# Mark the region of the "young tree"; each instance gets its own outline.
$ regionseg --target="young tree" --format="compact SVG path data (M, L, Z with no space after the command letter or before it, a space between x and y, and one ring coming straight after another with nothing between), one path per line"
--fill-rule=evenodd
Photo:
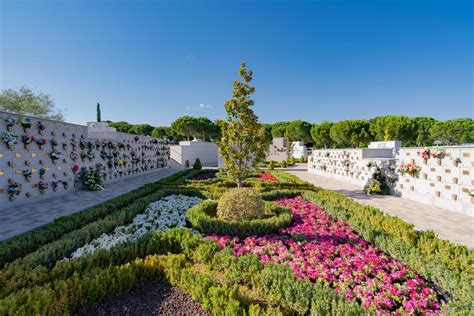
M23 86L17 91L10 89L4 89L0 95L0 110L13 113L26 115L32 115L41 118L62 121L64 120L64 116L61 110L55 108L55 104L50 96L42 93L36 93L31 89Z
M263 160L265 152L265 141L260 132L261 126L257 117L251 108L254 104L254 101L250 99L250 95L254 93L255 88L249 85L254 72L246 70L246 64L242 62L238 74L242 79L242 81L234 81L233 86L233 97L227 101L224 106L227 112L227 116L226 120L218 120L218 124L221 129L221 139L217 144L220 154L223 158L225 164L225 168L230 177L237 183L237 187L242 188L243 182L257 162Z

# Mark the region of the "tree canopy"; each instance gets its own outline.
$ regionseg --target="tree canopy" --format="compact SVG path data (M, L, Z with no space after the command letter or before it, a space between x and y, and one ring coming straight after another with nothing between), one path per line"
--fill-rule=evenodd
M59 109L57 109L50 95L39 93L35 93L32 89L22 86L18 91L11 89L4 89L0 95L0 110L13 113L25 115L30 115L41 118L62 121L64 120L64 113Z
M311 129L311 135L315 144L316 148L326 148L333 147L334 141L331 139L330 134L330 130L333 124L333 123L328 121L324 121L319 124L314 124Z

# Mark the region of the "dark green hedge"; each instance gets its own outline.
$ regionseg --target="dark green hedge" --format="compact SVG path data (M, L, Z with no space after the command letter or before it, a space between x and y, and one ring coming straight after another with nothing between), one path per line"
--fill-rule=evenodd
M96 221L119 209L125 208L138 199L144 197L153 193L162 186L188 177L191 171L185 170L172 175L155 183L147 184L137 189L97 205L71 215L58 218L50 223L6 240L0 242L0 268L16 259L24 256L38 249L38 248L59 238L65 234L78 229L89 223Z
M29 254L9 264L0 271L0 285L13 276L18 275L35 268L40 265L50 268L59 260L70 254L76 249L98 237L102 234L110 232L117 226L126 224L132 221L135 216L143 211L151 202L156 201L168 195L176 194L203 197L199 191L191 189L163 189L155 193L137 200L126 208L120 209L99 220L86 225L77 230L64 235L59 239L41 247L36 251Z
M207 200L189 209L187 215L188 220L194 228L205 234L209 235L214 234L236 236L243 238L250 236L258 236L277 231L281 227L287 226L291 223L292 217L291 212L272 203L265 202L265 213L275 215L271 217L262 219L256 219L248 221L226 221L216 217L218 202Z

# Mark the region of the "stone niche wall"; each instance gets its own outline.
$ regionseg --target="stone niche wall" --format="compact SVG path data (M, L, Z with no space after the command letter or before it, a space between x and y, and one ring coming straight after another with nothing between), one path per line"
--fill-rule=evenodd
M420 172L413 177L409 175L400 175L399 180L396 186L396 190L402 197L453 211L459 212L470 216L474 216L473 207L474 199L470 197L470 190L474 189L473 171L474 169L474 147L443 147L446 153L443 158L439 159L435 158L424 159L417 153L422 151L422 148L400 148L400 163L408 163L413 162L421 168Z
M100 139L93 136L89 137L85 126L16 115L0 112L0 209L30 202L80 188L79 174L82 167L95 167L98 163L103 166L103 177L105 183L128 177L155 171L168 165L169 157L169 146L164 141L149 137L115 132L112 139ZM11 196L8 191L12 189L12 185L22 186L18 195ZM5 142L11 139L10 146ZM27 138L32 136L34 140Z
M423 148L399 148L398 159L390 158L393 154L387 153L393 149L342 149L314 150L308 161L308 171L314 174L332 178L357 185L362 188L372 174L374 165L378 165L388 174L392 174L396 180L388 184L393 194L412 200L474 217L473 205L474 201L469 192L474 189L473 173L474 169L474 147L470 147L443 147L446 153L442 159L432 158L425 160L418 153L423 151ZM422 169L415 175L401 174L398 170L400 165L413 162Z
M315 174L333 178L342 181L361 186L363 187L372 174L372 167L368 166L368 163L371 162L373 166L377 165L385 169L394 167L395 159L390 158L392 149L328 149L326 150L314 150L308 160L308 171Z

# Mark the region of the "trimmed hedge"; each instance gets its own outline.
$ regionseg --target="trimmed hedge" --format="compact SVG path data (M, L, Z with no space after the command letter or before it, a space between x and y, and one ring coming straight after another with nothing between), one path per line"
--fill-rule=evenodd
M174 174L155 183L147 184L137 189L97 205L71 215L58 218L50 223L19 235L0 242L0 268L12 261L36 250L40 247L57 239L65 234L78 229L89 223L96 221L119 209L125 208L137 200L153 193L162 185L188 177L191 171L185 170Z
M237 221L226 221L216 217L218 202L206 200L188 210L187 215L188 220L194 228L205 234L209 235L214 234L236 236L243 238L254 235L258 236L277 231L281 227L287 226L291 223L292 215L288 210L269 202L265 202L265 213L269 215L274 213L274 216L268 218L260 219Z
M127 207L116 211L105 217L95 222L93 222L79 229L64 235L59 239L43 246L36 251L7 265L3 270L0 270L0 285L4 283L16 274L20 274L35 268L40 264L48 268L52 267L59 260L70 254L76 249L98 237L102 234L110 232L117 226L126 224L132 221L137 214L142 213L151 202L156 201L166 196L174 194L182 194L192 196L204 197L199 191L191 189L163 189L151 195L139 199Z

